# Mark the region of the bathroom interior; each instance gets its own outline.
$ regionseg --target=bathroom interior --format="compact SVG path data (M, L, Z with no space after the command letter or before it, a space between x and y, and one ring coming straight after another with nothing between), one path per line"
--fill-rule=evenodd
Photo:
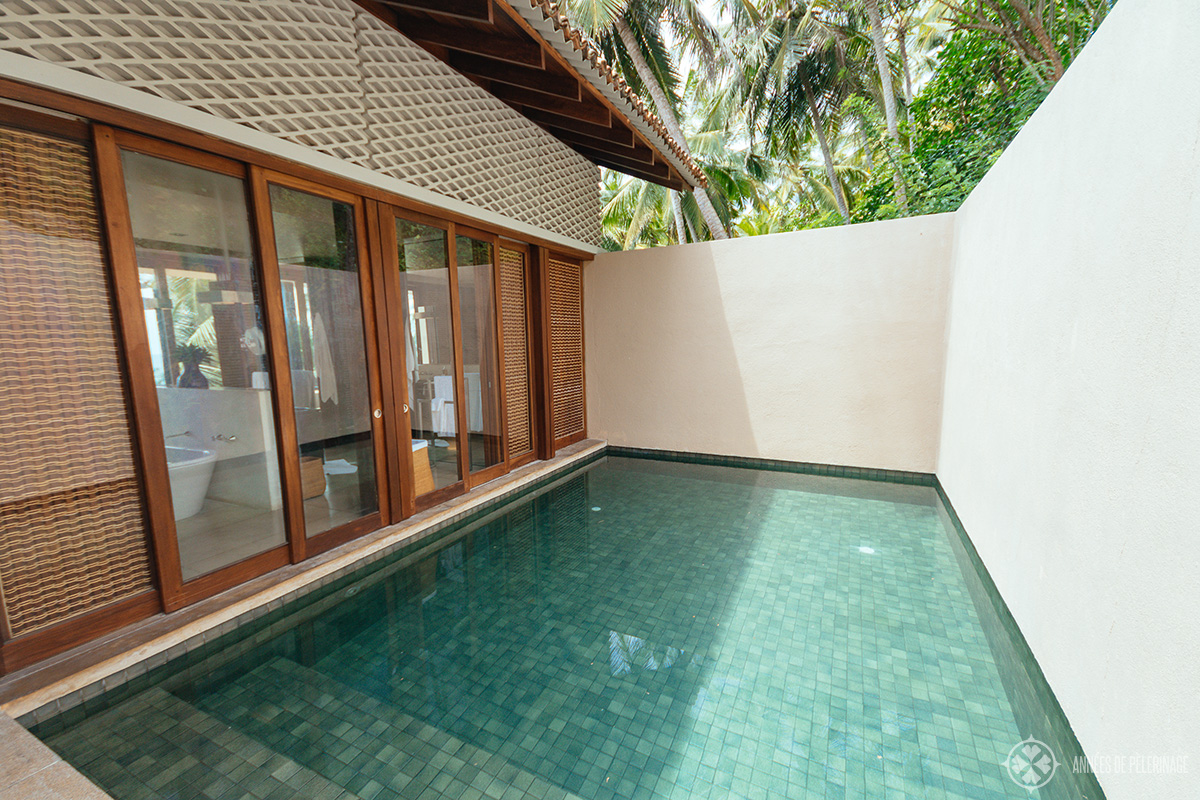
M287 540L263 306L244 179L127 150L122 157L184 581L190 580L284 544ZM274 242L261 252L274 260L279 275L299 457L306 537L313 537L379 511L371 398L356 209L351 204L272 182L268 189ZM444 229L396 220L416 494L423 495L463 481L463 468L474 474L504 462L493 278L494 242L460 233L452 247ZM454 381L456 355L463 362L463 388ZM462 354L455 354L455 325L461 334ZM457 286L450 279L451 258L457 270Z
M184 580L195 578L285 543L286 536L261 295L255 276L253 241L248 222L245 181L136 152L124 152L123 163L154 370ZM272 185L270 199L287 334L307 536L313 536L378 510L355 225L351 206L286 187Z
M443 229L397 218L397 246L404 325L415 486L418 495L449 486L462 479L458 450L459 411L454 380L453 300L449 269L448 237ZM503 462L501 409L499 403L492 274L492 243L461 235L455 237L459 318L463 348L468 468L472 473Z

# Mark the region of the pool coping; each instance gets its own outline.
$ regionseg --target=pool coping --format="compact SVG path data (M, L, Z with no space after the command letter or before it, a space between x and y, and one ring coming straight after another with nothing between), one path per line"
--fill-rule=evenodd
M48 747L4 713L0 712L0 800L27 800L32 797L41 800L104 800L111 798Z

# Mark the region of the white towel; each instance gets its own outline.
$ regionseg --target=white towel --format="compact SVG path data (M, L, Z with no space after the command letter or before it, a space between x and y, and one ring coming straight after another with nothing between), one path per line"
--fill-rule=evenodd
M313 323L313 345L314 371L319 382L321 402L329 402L338 403L338 390L335 369L322 316L319 312L315 317Z
M468 429L472 432L483 432L482 386L479 372L466 372L464 376L466 385L468 416L469 414Z
M434 376L434 399L449 401L454 401L454 388L453 377L448 375Z
M432 423L434 432L447 437L453 438L456 431L456 407L454 402L434 399L431 404Z

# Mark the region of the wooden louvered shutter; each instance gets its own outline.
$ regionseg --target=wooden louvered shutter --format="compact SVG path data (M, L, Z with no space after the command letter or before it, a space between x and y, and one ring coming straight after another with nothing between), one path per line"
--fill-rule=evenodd
M528 275L527 260L525 252L501 247L499 251L503 342L504 348L509 456L510 461L533 451L532 418L527 295Z
M548 263L548 286L550 319L552 398L552 426L555 450L585 437L584 364L582 304L582 269L580 264L561 260L551 256Z
M152 577L141 495L135 464L93 184L90 154L83 144L36 133L0 128L0 349L0 450L0 584L7 635L17 637L152 590Z

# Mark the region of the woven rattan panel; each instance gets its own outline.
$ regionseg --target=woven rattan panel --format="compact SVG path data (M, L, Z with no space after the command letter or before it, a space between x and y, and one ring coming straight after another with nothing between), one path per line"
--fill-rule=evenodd
M501 248L499 252L500 264L500 279L508 425L509 457L517 457L533 450L531 416L527 305L527 273L524 252Z
M553 259L549 260L549 290L552 386L552 429L555 441L582 433L585 429L582 305L582 268L577 264Z
M432 190L586 242L599 243L599 172L596 166L349 0L3 0L0 16L0 48L86 72L291 140Z
M151 588L151 575L106 276L88 152L82 145L37 134L0 128L0 345L4 367L0 371L0 576L9 625L14 635L24 634Z

